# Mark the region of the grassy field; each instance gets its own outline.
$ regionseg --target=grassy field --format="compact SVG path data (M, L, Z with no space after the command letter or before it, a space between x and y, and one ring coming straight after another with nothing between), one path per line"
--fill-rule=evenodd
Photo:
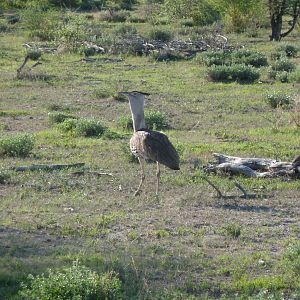
M122 299L300 299L300 182L280 178L270 179L236 178L248 191L257 195L252 199L242 199L231 177L212 175L208 176L224 192L225 198L217 198L216 193L203 179L202 171L193 167L196 159L204 165L213 160L212 153L219 152L235 156L274 158L283 161L291 161L300 151L299 106L273 109L265 100L266 95L279 91L292 96L299 102L300 78L285 83L268 79L269 66L261 68L261 81L250 84L213 82L208 80L206 67L197 58L171 62L158 62L148 56L95 54L95 62L82 61L83 55L65 52L43 53L40 65L32 70L33 77L17 79L17 71L26 56L23 44L36 40L29 36L23 26L18 24L0 34L0 139L22 133L32 134L35 146L27 157L11 157L2 153L0 163L0 216L0 299L21 299L18 290L29 274L47 274L48 267L54 270L71 265L75 260L99 273L114 270L122 281ZM139 165L132 161L128 145L132 130L121 129L120 119L130 115L128 102L115 99L116 92L124 90L141 90L152 94L146 101L146 111L160 111L166 114L170 127L165 131L180 153L181 170L177 172L163 168L161 192L158 200L155 196L155 164L147 164L147 182L140 196L134 197L133 193L139 182ZM90 138L61 131L58 125L50 122L50 115L58 111L83 119L97 119L110 130L100 138ZM271 55L282 43L268 42L268 31L264 28L257 37L229 34L229 44L264 53L271 60ZM54 171L37 171L15 172L14 167L35 164L66 164L84 163L89 170L113 174L99 177L90 173L78 175L77 168ZM283 42L298 46L299 30L295 32ZM151 30L151 24L136 24L139 33L146 34ZM295 74L299 74L299 57L289 59L297 66ZM117 24L102 23L97 24L112 30ZM180 36L180 27L174 33Z

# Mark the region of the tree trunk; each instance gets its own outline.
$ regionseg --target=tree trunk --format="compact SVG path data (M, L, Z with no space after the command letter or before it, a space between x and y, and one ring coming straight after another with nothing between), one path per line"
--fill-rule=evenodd
M271 42L272 41L274 40L276 41L280 41L281 37L282 23L282 14L280 13L276 15L275 12L271 17L271 23L272 33L270 37Z

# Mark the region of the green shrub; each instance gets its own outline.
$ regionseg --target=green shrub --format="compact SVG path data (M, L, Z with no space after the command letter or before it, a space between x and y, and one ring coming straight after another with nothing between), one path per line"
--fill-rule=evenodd
M99 137L105 132L106 128L101 122L93 119L78 119L80 120L76 120L76 126L74 131L76 135L87 137Z
M161 130L166 129L170 127L169 123L168 123L166 114L164 112L156 111L149 111L145 113L145 120L146 126L148 129L155 130ZM122 116L119 120L119 125L121 128L126 130L133 129L133 124L131 116Z
M273 63L272 68L273 70L280 71L292 72L293 71L296 69L296 65L292 62L286 59L282 58Z
M299 241L295 241L297 242L290 243L287 248L285 252L284 251L283 260L284 262L286 267L290 270L292 270L295 274L299 275L300 273L300 243Z
M70 119L65 119L64 121L59 123L57 126L58 129L64 132L71 132L69 133L76 135L74 136L95 137L99 137L106 131L106 127L102 125L103 124L99 121L92 119L72 119L68 118Z
M26 55L26 56L30 58L31 60L36 61L40 58L42 54L41 50L40 50L37 48L29 48L28 50L27 48Z
M136 27L129 24L120 24L116 26L114 30L114 33L118 35L132 35L137 33L137 31Z
M71 299L86 300L120 299L122 283L114 272L104 273L100 275L86 267L78 264L78 262L74 262L72 267L66 268L56 271L48 270L48 274L47 276L43 274L35 276L29 275L26 283L22 283L19 295L22 299L31 300L41 299L46 300L52 300L56 299L67 300Z
M197 56L197 60L199 60L205 64L206 66L219 65L230 65L231 63L231 53L232 52L220 50L222 51L210 51L202 53Z
M241 226L239 224L231 223L233 224L228 224L228 225L224 227L224 230L227 236L231 237L236 239L237 238L241 235Z
M66 114L61 112L49 112L48 115L49 121L54 124L61 123L68 119L77 119L79 118L75 116L70 114Z
M181 26L188 27L193 27L195 24L193 19L183 19L182 21L181 19L181 23L180 21Z
M167 119L167 115L163 112L159 111L147 111L145 114L145 121L148 128L154 130L163 130L169 128L170 126Z
M59 12L52 10L44 10L40 7L30 7L22 11L22 18L24 25L28 28L30 37L37 37L44 41L54 41L57 37L57 32L60 27L61 19L61 15Z
M4 137L0 139L0 153L1 157L3 155L15 157L25 157L29 155L32 150L34 146L34 139L32 135L26 134L19 134L12 136L8 137Z
M281 45L278 49L280 51L284 52L287 57L295 57L297 56L298 48L296 46L289 44L283 44L285 45Z
M6 21L4 20L0 20L0 33L3 32L7 32L9 29L9 27Z
M9 182L10 176L9 174L4 171L1 171L0 169L0 184L4 184L8 182Z
M249 65L260 68L258 67L266 66L268 65L268 61L266 56L263 54L262 53L248 50L237 50L232 53L232 58L234 63Z
M208 76L211 81L220 82L225 81L229 81L231 78L231 70L230 66L214 65L212 65L208 70Z
M126 11L123 10L119 11L106 11L104 12L100 15L100 19L103 21L110 22L116 22L114 23L121 22L125 22L129 16L129 13Z
M277 93L267 94L266 97L266 101L272 108L283 107L292 107L295 101L293 97L284 93L280 92L275 92Z
M216 65L211 66L208 70L208 76L210 80L218 82L219 81L223 82L230 81L236 81L242 83L246 82L251 83L258 79L260 77L260 73L255 69L251 66L242 65L236 64L237 65L223 66L214 66Z
M151 31L150 34L150 38L154 40L159 40L164 42L168 42L172 40L173 38L173 33L169 30L158 27L154 27Z
M253 82L259 78L260 77L260 73L256 70L253 67L241 64L237 64L235 65L231 65L230 67L232 80L240 82L249 82L249 83Z

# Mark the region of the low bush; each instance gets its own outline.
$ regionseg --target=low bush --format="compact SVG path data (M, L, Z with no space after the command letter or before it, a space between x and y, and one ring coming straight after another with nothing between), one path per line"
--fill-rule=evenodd
M58 124L57 128L60 130L64 132L69 132L74 135L76 136L93 137L99 137L103 135L106 130L106 127L99 121L92 119L65 119L64 121Z
M0 156L22 157L25 157L29 155L32 150L34 146L34 138L32 135L26 134L18 134L13 136L7 137L2 137L0 140Z
M296 65L288 59L282 58L276 61L272 64L272 69L276 71L281 71L292 72L296 69Z
M62 269L57 271L48 270L48 275L36 275L38 276L29 275L26 283L22 283L19 295L22 299L33 300L39 299L50 300L59 299L63 300L74 299L96 300L111 299L120 299L122 284L116 273L110 272L99 274L82 265L78 264L78 262L74 262L72 267Z
M237 50L232 53L232 58L233 62L240 64L250 65L258 68L263 66L267 66L268 65L268 61L266 56L263 54L262 53L248 50Z
M10 178L10 176L7 172L3 171L0 170L0 184L4 184L9 182Z
M28 50L27 48L26 55L26 56L30 58L31 60L36 61L40 58L42 54L41 50L40 50L37 48L29 48Z
M115 34L124 36L125 35L132 35L137 33L137 31L136 27L129 24L120 24L115 27L114 32Z
M54 124L62 123L63 122L68 119L77 119L79 118L73 115L60 112L53 111L55 112L49 112L48 115L49 121Z
M197 59L203 62L206 66L219 65L230 65L231 63L231 53L228 51L210 51L199 55Z
M236 64L237 65L225 66L214 66L216 65L211 66L208 70L208 76L210 80L218 82L223 82L236 81L242 83L246 82L251 83L255 81L260 77L260 73L253 67L244 65L240 65Z
M273 108L284 107L292 107L295 101L293 97L284 93L280 92L275 92L277 93L267 94L265 99L268 104Z
M258 68L264 66L268 66L268 61L266 56L262 53L248 50L241 49L243 50L237 50L232 52L230 51L210 51L200 55L200 60L207 66L218 65L222 65L243 64L253 66Z
M164 42L168 42L172 40L174 35L173 36L173 32L171 30L160 28L162 27L154 27L151 31L149 37L154 40L159 40Z
M124 10L116 11L109 11L107 10L100 14L100 19L103 21L110 22L114 22L116 23L121 22L125 22L129 16L129 14L128 12Z
M164 112L156 111L149 111L145 113L145 119L146 127L151 130L161 130L169 128L170 126L168 122L166 114ZM133 129L133 124L131 116L122 116L119 120L119 125L121 128L126 130Z
M99 137L105 132L106 128L101 122L93 119L78 119L80 120L76 120L76 126L74 131L76 135L87 137Z
M281 45L278 49L278 51L280 51L284 52L287 57L295 57L297 56L298 48L296 46L289 44L283 44L285 45Z

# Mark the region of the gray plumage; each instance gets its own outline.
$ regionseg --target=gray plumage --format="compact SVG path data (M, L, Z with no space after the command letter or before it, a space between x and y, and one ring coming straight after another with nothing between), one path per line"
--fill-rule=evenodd
M179 158L178 154L166 135L160 132L149 130L140 130L135 132L130 141L130 145L131 151L135 156L140 157L144 159L149 159L153 161L158 162L174 170L179 170Z
M156 174L157 176L156 195L158 195L160 176L160 163L174 170L179 170L179 158L178 154L166 135L160 132L146 129L144 114L144 96L150 94L134 91L132 92L120 92L129 98L131 112L133 121L134 133L130 141L131 152L138 157L141 168L141 180L138 188L135 193L136 196L139 193L145 178L144 167L144 160L149 159L157 163L157 170Z

